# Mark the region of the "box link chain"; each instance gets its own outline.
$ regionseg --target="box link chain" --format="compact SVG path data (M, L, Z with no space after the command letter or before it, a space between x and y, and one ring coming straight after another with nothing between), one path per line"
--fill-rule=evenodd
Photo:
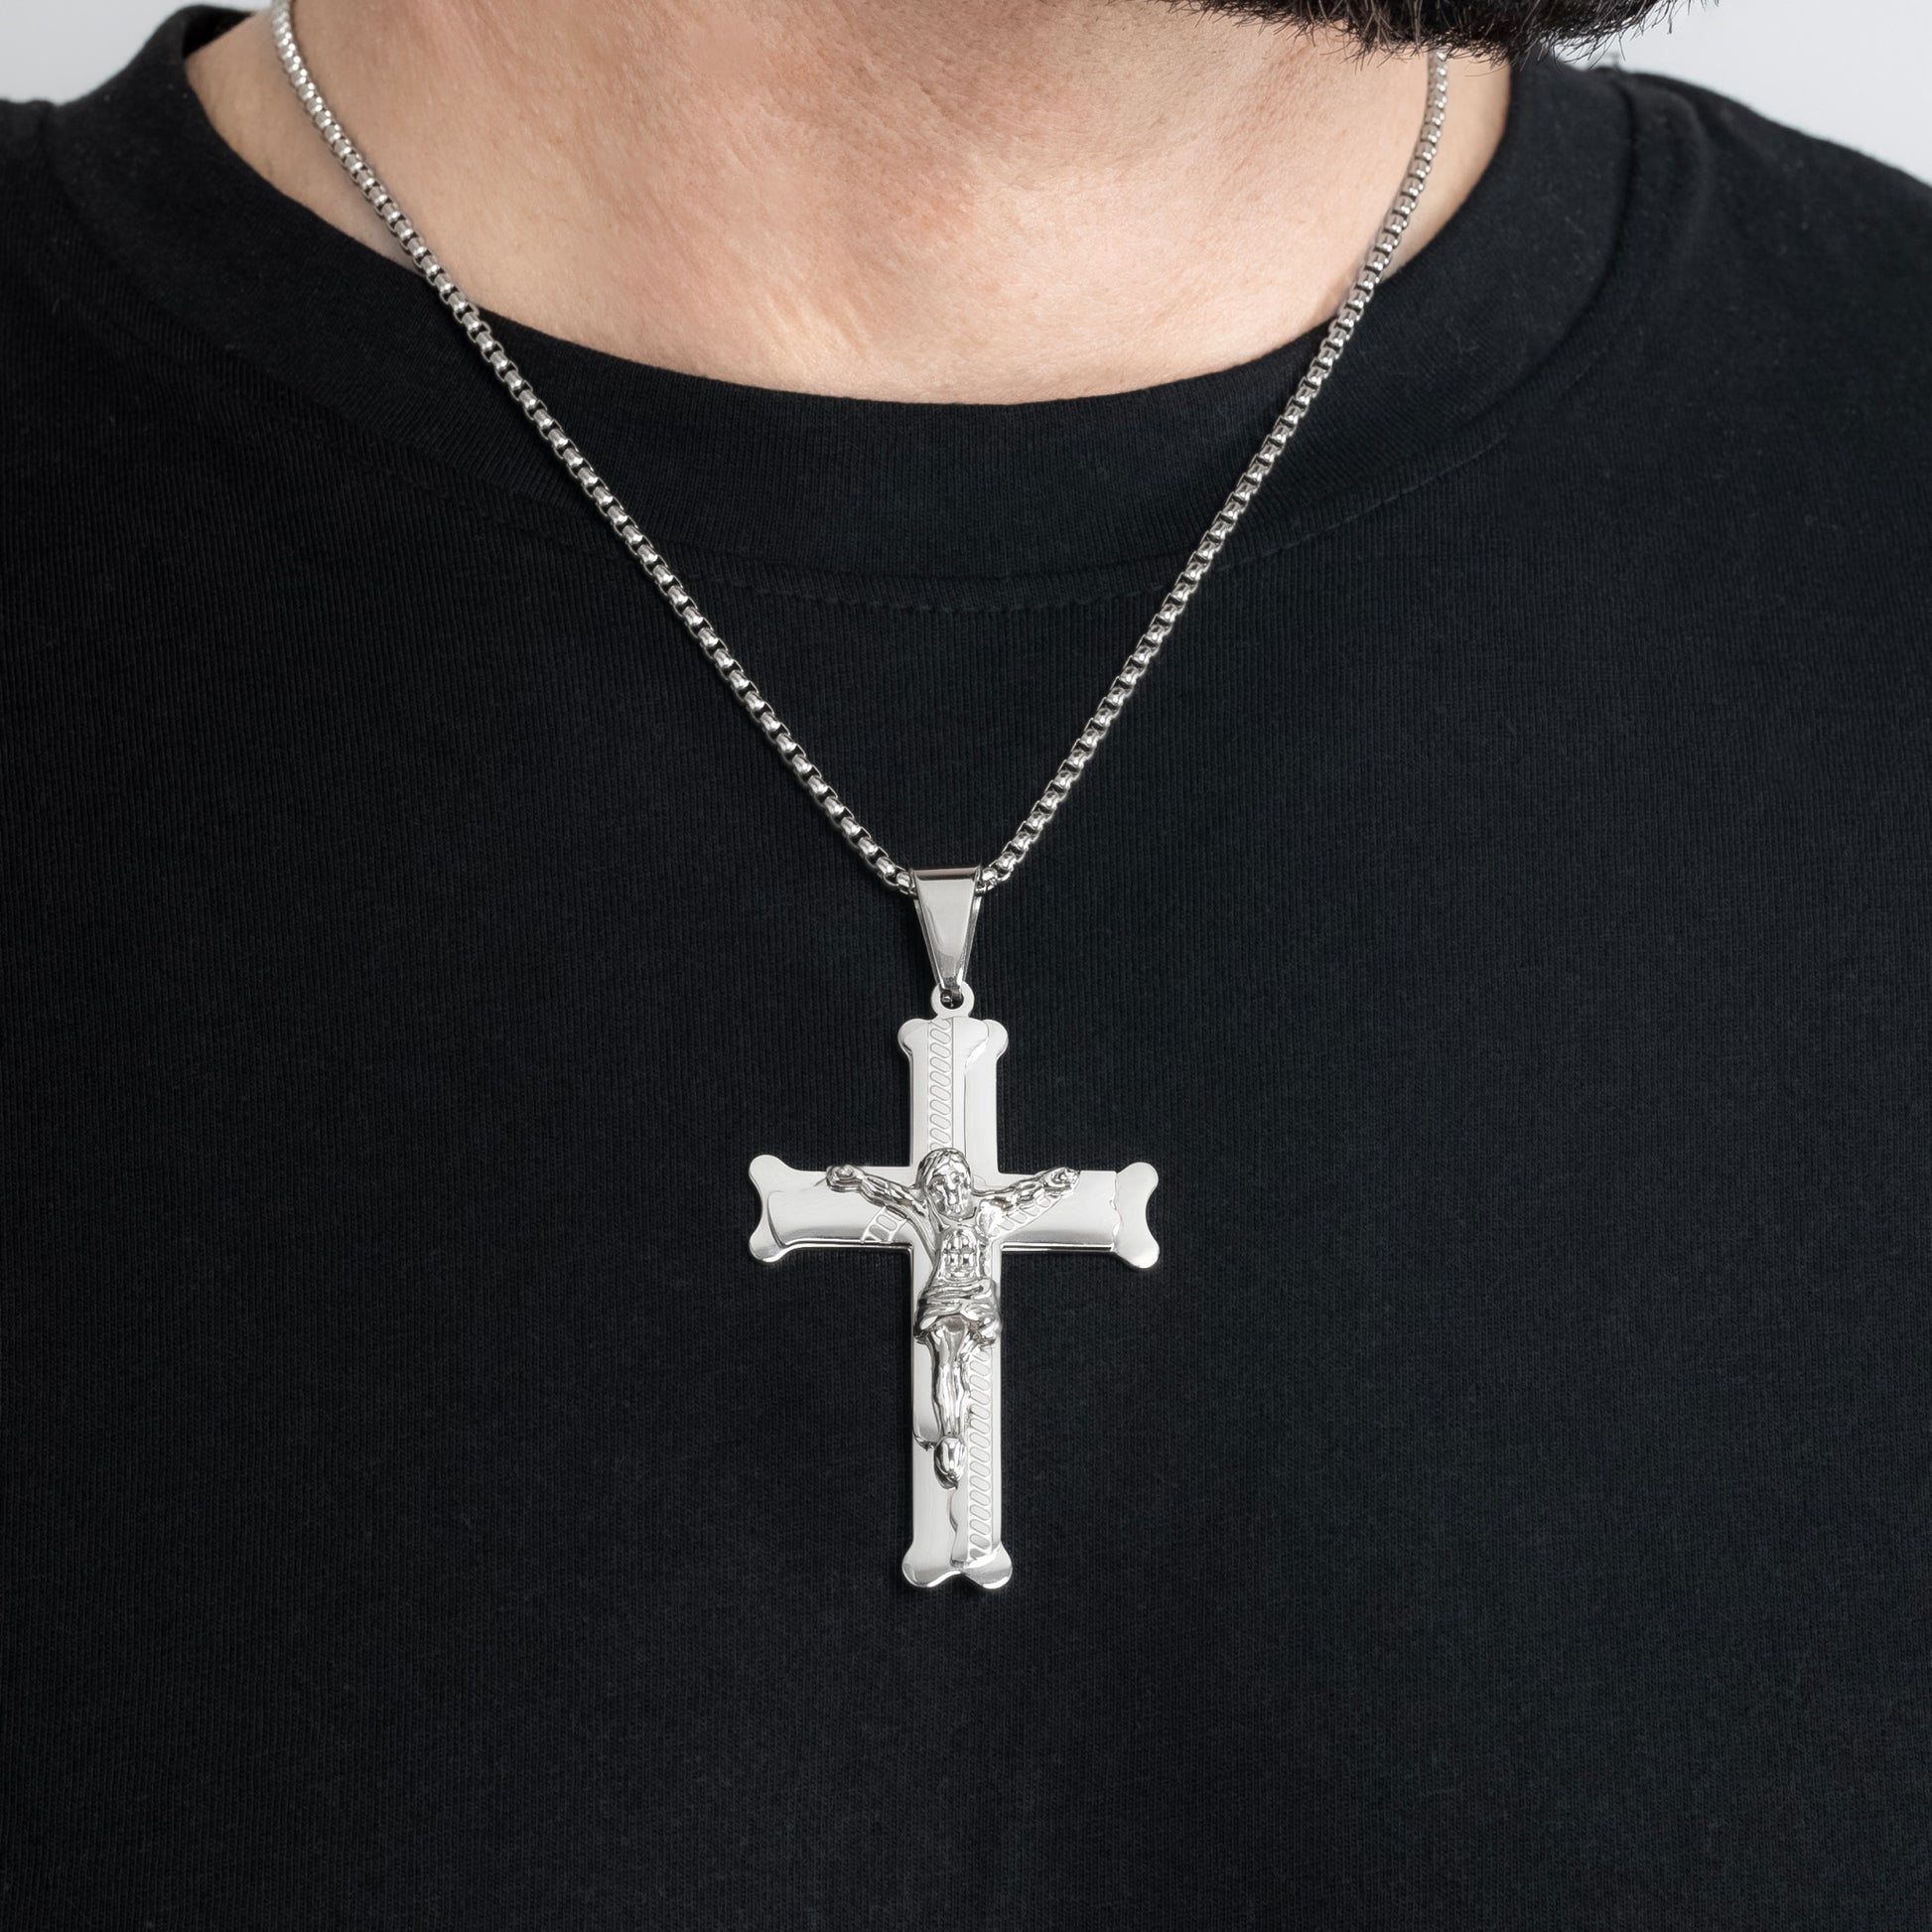
M679 578L548 408L488 327L482 312L450 275L335 116L303 60L293 27L293 0L276 0L270 25L279 59L297 98L347 176L567 473L572 477L692 636L710 664L827 819L884 885L908 896L915 893L913 873L897 862L843 801L724 641ZM996 857L978 870L977 889L982 895L1010 879L1052 820L1113 727L1337 364L1392 261L1427 185L1441 140L1447 103L1448 62L1441 50L1430 49L1423 123L1407 172L1364 261L1298 385L1045 788Z

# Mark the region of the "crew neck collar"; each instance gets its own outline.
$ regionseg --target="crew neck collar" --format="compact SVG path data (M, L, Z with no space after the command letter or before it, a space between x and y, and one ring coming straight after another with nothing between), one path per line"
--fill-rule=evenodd
M1121 394L1010 405L882 402L755 389L626 361L505 321L498 331L546 401L668 553L713 564L892 581L910 599L935 582L977 585L986 599L1067 577L1151 581L1188 549L1298 379L1319 331L1236 368ZM153 303L254 370L475 490L513 499L520 515L588 527L581 501L415 275L325 223L253 172L213 131L185 75L185 56L238 17L201 6L171 17L120 76L48 117L49 156L80 219ZM1489 169L1434 242L1385 283L1342 364L1254 508L1224 566L1278 549L1438 473L1505 432L1511 408L1573 377L1635 272L1633 236L1660 191L1617 80L1541 62L1516 72L1507 130Z

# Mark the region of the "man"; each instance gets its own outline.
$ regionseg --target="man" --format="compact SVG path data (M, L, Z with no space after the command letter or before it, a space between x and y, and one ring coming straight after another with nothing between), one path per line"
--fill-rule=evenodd
M1543 37L1615 28L1636 5L1167 5L1139 0L299 0L289 29L193 10L96 96L0 118L12 1069L6 1879L12 1922L42 1928L1386 1927L1903 1932L1930 1911L1926 1511L1932 1455L1932 194L1696 91L1534 59ZM905 1281L834 1246L755 1267L750 1157L900 1172L905 1072L890 1035L965 962L905 915L954 867L985 868L973 987L1009 1030L997 1132L1011 1172L1158 1170L1159 1266L1130 1276L1106 1253L1015 1257L1000 1300L1008 1587L909 1590L893 1563L906 1507ZM1326 360L1262 485L1243 479L1368 253L1413 155L1431 168L1392 273ZM1177 605L1163 600L1225 502L1243 506ZM1064 756L1086 775L1063 811L1030 809ZM372 173L359 190L317 129L335 114ZM405 231L453 280L440 301L393 239ZM1436 142L1427 42L1453 48Z

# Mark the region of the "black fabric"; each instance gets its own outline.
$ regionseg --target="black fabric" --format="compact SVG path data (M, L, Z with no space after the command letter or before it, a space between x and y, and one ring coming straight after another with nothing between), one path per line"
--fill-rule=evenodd
M749 1159L899 1161L906 1099L895 1031L926 1001L912 921L829 834L414 278L282 201L211 134L180 69L195 13L89 100L0 116L0 370L8 845L7 1916L23 1929L990 1927L1921 1929L1932 1911L1932 193L1708 96L1644 79L1526 69L1496 164L1441 238L1398 276L1084 787L981 926L980 1009L1008 1025L1001 1145L1012 1166L1156 1164L1160 1267L1021 1256L1006 1275L1009 1590L914 1593L897 1576L907 1511L904 1265L827 1252L757 1266ZM893 405L759 393L631 366L506 326L512 347L856 807L910 864L989 857L1047 773L1309 351L1126 397L1004 408Z

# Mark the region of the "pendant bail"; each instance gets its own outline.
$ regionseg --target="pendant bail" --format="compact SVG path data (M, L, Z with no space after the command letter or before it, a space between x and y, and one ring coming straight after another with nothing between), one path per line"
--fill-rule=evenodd
M978 889L979 867L913 870L917 910L937 989L947 1005L956 1007L966 998L965 975L974 940L980 900Z

